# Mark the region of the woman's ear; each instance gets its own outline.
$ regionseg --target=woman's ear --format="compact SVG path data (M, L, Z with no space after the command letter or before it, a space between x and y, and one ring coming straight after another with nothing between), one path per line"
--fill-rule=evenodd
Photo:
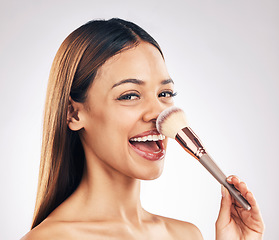
M77 131L84 127L83 126L82 122L80 118L80 111L82 108L82 104L77 102L73 101L71 97L69 97L69 101L67 113L67 124L69 128L73 131Z

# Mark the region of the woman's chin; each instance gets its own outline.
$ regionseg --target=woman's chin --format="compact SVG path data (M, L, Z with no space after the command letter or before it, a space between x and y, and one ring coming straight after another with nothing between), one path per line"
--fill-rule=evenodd
M145 170L144 172L136 174L137 175L136 178L142 180L154 180L158 178L162 175L163 169L163 167L160 168L152 169Z

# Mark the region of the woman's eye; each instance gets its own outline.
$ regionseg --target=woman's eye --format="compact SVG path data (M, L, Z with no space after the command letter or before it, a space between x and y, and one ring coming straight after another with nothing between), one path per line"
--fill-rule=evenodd
M131 94L125 94L117 98L117 100L135 100L140 99L140 96L139 95L134 93L129 93Z
M172 91L166 91L162 92L158 95L159 97L168 98L176 96L177 95L176 91L174 94Z

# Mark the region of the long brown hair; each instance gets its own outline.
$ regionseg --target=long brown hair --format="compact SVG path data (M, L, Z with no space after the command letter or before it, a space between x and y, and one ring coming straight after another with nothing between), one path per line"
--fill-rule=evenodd
M71 131L67 125L67 111L70 97L77 102L84 102L86 99L86 94L96 75L97 71L102 64L111 57L124 50L136 46L141 41L149 42L157 48L163 56L158 44L148 33L138 26L133 23L118 18L114 18L109 20L99 20L91 21L83 25L71 33L64 41L61 45L54 59L50 73L46 97L44 118L41 157L38 188L32 228L36 227L40 223L59 205L68 197L72 194L79 184L82 176L85 162L85 156L78 132Z

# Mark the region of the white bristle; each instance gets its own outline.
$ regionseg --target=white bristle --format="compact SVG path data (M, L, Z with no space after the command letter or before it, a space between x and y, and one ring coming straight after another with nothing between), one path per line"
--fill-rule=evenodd
M175 139L175 137L179 131L185 127L188 127L188 125L185 114L184 114L183 110L177 107L173 106L173 107L168 108L161 112L157 119L156 124L157 130L162 134L168 137Z

